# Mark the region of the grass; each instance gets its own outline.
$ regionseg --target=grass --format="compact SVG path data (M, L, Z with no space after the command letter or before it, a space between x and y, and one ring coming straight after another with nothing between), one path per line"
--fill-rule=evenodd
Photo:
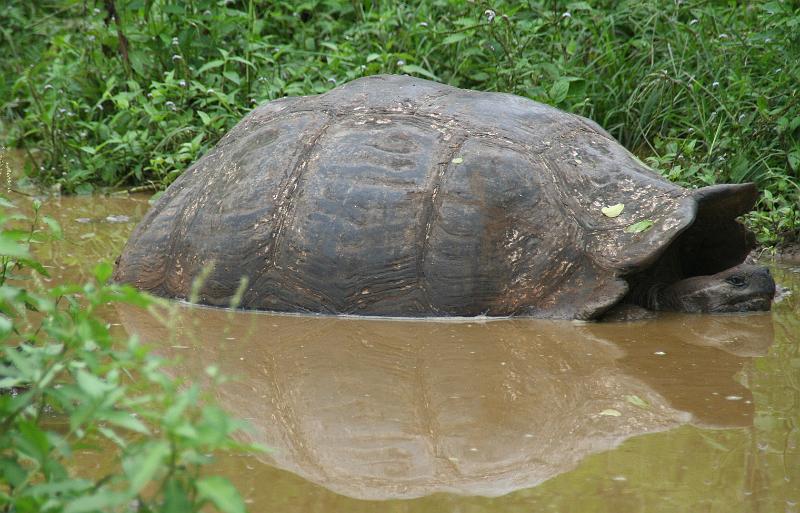
M11 57L0 62L0 115L7 127L9 144L37 150L27 174L32 180L70 192L89 192L99 187L165 187L255 105L287 95L316 94L357 77L379 73L406 73L474 89L511 92L592 118L669 179L690 186L754 180L763 192L757 211L747 219L764 245L800 240L800 8L796 2L621 1L579 2L536 1L491 3L430 0L413 5L397 1L372 2L333 0L305 1L130 0L102 1L55 0L48 2L14 2L0 13L0 52Z

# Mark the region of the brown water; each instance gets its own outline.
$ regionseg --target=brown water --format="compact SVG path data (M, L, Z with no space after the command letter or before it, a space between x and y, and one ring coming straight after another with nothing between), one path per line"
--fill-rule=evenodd
M777 281L795 291L769 313L731 316L663 315L654 320L625 324L594 324L528 320L480 322L389 321L240 313L204 308L178 307L169 329L142 311L126 307L109 312L109 322L154 343L161 353L179 358L178 372L193 378L212 363L235 379L215 392L225 407L251 424L250 439L273 448L269 456L221 455L216 468L236 482L254 512L663 512L795 512L800 494L800 268L774 266ZM85 278L98 259L114 260L132 227L149 207L145 197L71 197L47 200L45 209L64 226L65 241L42 248L39 255L52 266L53 280Z

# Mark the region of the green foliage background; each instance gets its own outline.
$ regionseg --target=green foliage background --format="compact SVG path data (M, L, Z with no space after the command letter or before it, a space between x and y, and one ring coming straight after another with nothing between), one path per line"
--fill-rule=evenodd
M0 112L11 144L37 150L28 176L70 192L88 192L99 186L163 188L255 105L283 96L320 93L354 78L379 73L408 73L462 87L519 94L596 120L629 148L670 179L692 187L722 182L755 181L764 192L757 211L748 219L764 245L800 240L800 7L796 0L743 2L690 0L569 2L533 0L527 2L431 0L421 2L318 0L302 2L251 0L57 0L33 2L6 0L9 6L0 10L0 72Z

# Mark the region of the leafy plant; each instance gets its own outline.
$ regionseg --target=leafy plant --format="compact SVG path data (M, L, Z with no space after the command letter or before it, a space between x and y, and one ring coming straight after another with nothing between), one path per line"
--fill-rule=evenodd
M244 503L233 486L221 477L202 474L214 451L245 448L231 437L242 426L204 396L197 384L184 383L168 376L166 364L135 339L117 340L97 312L111 303L122 302L147 307L155 300L130 287L108 284L112 266L104 262L95 267L94 280L82 285L61 285L48 289L39 278L48 272L31 257L30 244L61 233L55 221L38 216L38 205L34 205L34 217L25 230L13 227L27 221L4 199L0 248L3 269L0 278L0 491L0 511L26 513L62 512L67 513L122 511L155 512L201 511L207 504L227 513L245 512ZM115 451L114 467L99 476L76 474L70 463L76 451L104 452ZM213 367L207 371L213 379L221 379Z

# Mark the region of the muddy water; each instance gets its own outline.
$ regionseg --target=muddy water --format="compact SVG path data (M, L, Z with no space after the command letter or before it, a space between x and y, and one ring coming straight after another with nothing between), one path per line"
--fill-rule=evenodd
M195 378L212 363L234 379L214 393L233 414L250 422L249 438L272 448L268 455L221 455L216 468L236 482L254 512L528 512L532 511L587 512L794 512L800 505L800 268L775 266L776 280L794 291L768 314L725 316L664 315L649 321L616 325L524 320L455 323L345 319L240 313L204 308L177 307L168 324L160 323L147 313L127 307L108 312L109 323L152 342L162 354L179 358L178 373ZM145 197L48 199L45 209L62 221L66 241L42 248L39 255L50 264L54 280L85 278L98 260L115 258L132 227L149 207Z

